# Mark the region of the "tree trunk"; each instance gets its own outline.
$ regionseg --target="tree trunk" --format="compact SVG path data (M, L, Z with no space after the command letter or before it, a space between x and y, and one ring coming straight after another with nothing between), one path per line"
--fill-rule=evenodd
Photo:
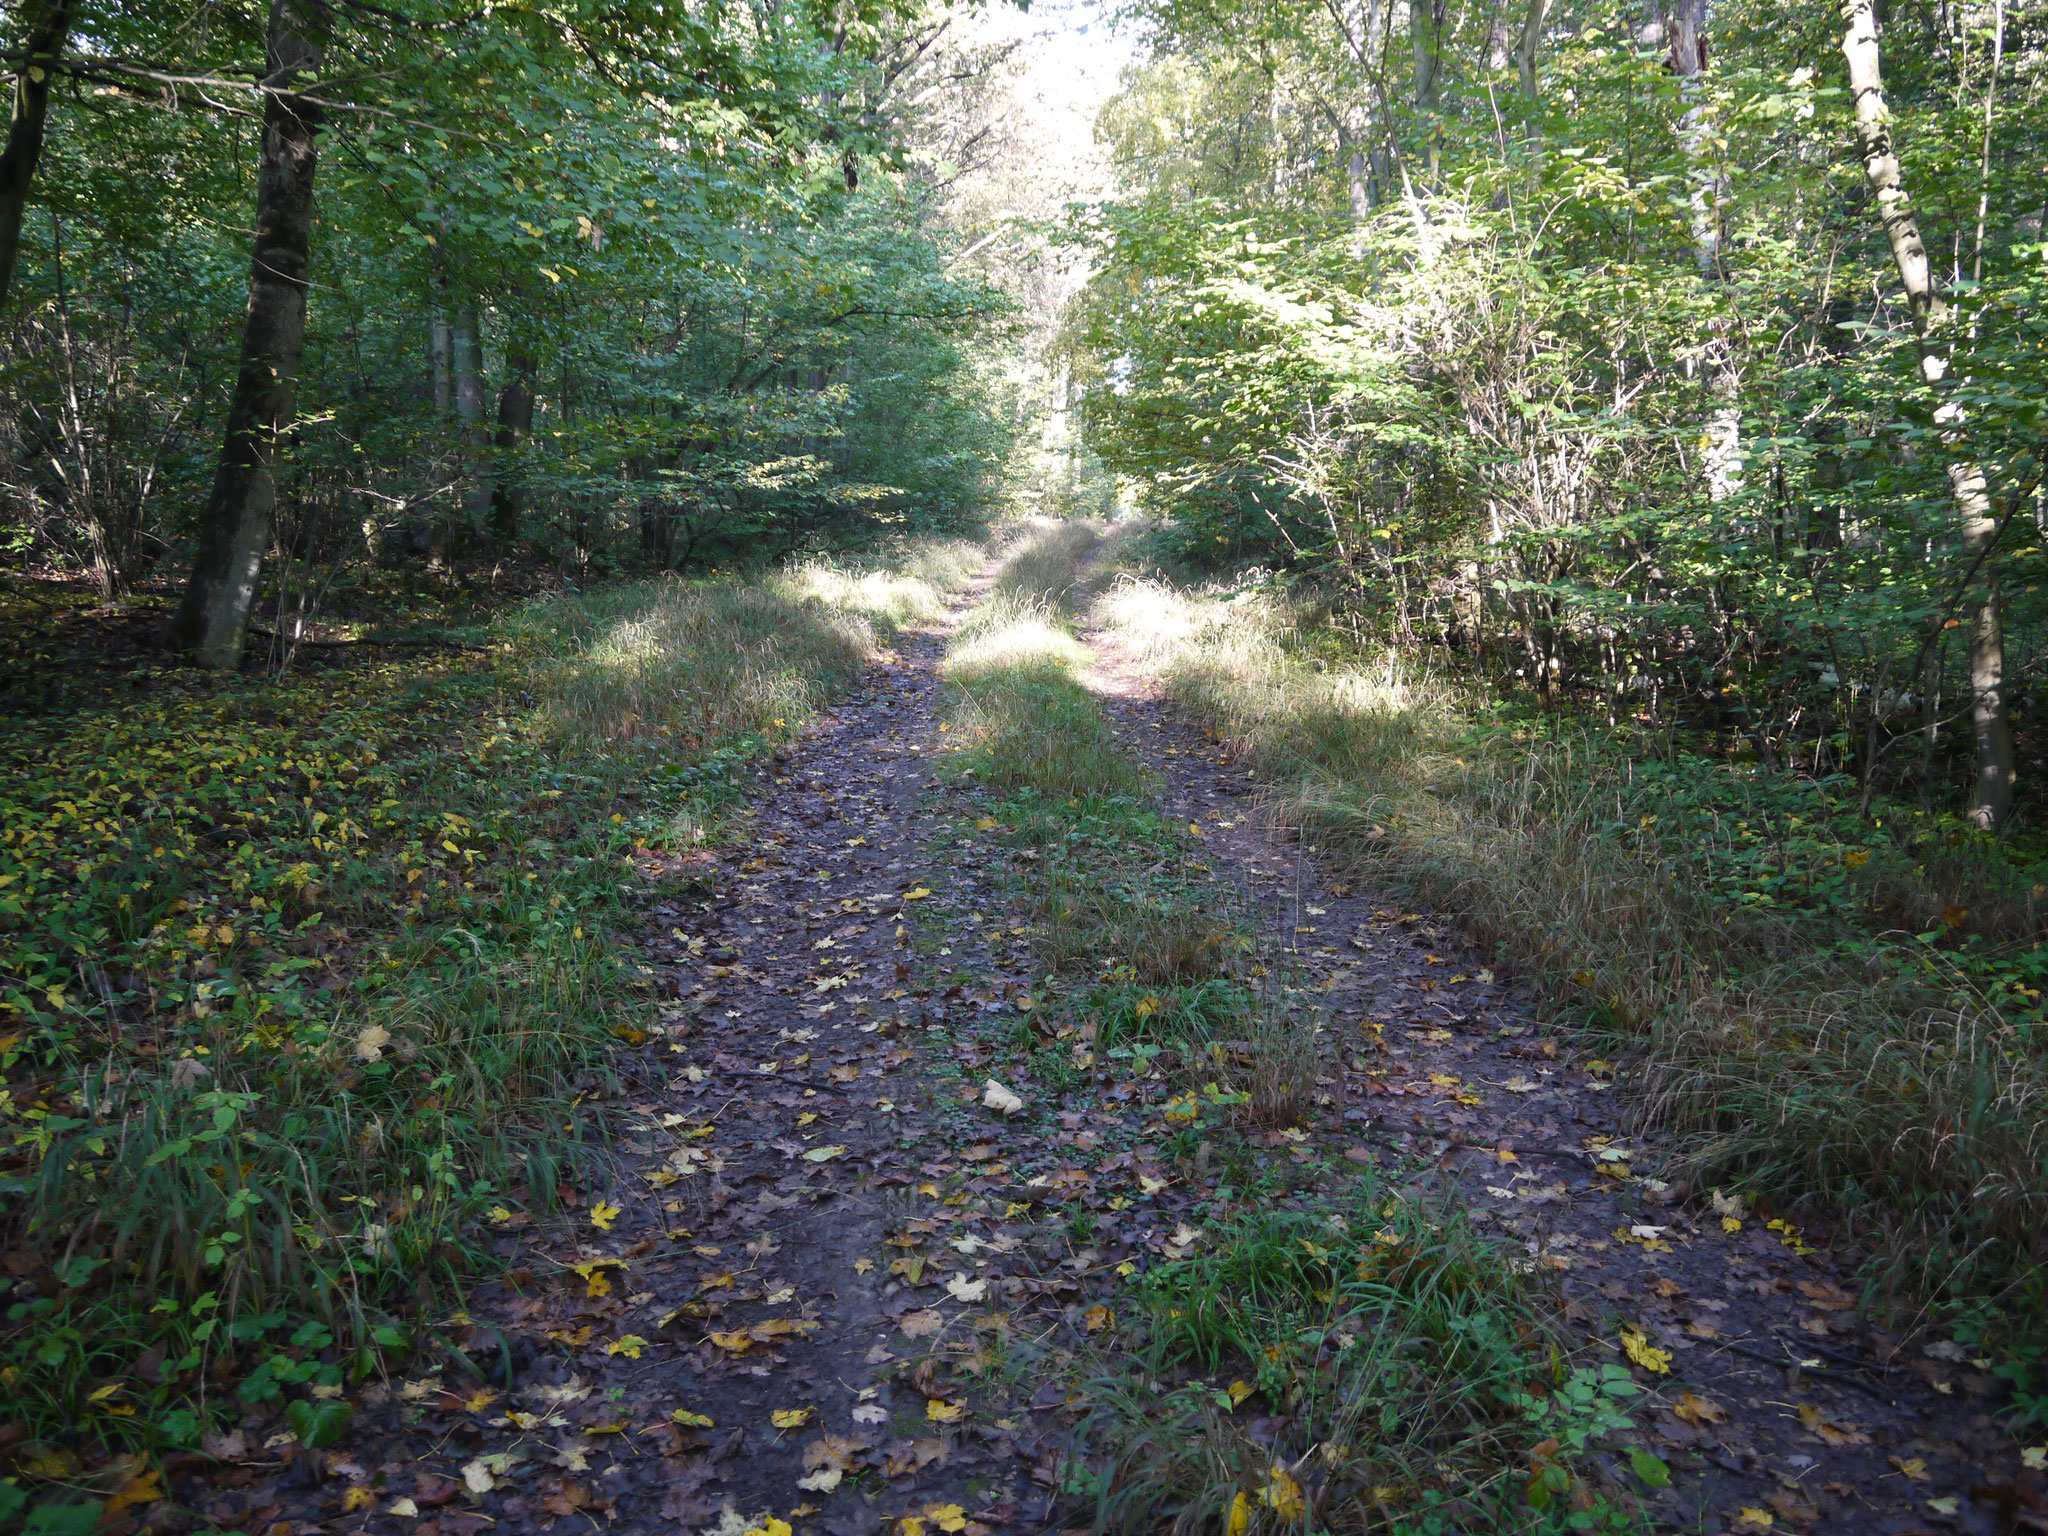
M14 80L9 131L4 152L0 152L0 305L7 299L16 262L24 211L42 149L52 65L68 42L73 7L70 0L47 0L29 29L24 46L26 56Z
M1410 0L1411 40L1414 64L1415 105L1424 112L1434 109L1440 98L1444 33L1447 17L1448 0Z
M243 343L216 476L201 525L197 553L182 603L167 632L170 643L207 667L238 666L276 503L272 466L291 420L306 319L313 189L322 109L289 89L302 72L319 68L331 19L324 0L271 0L253 255Z
M456 411L463 437L465 480L462 508L473 533L484 533L493 501L488 467L488 437L483 423L485 396L480 315L473 300L460 306L455 313L452 338Z
M1666 67L1679 78L1682 99L1688 104L1680 122L1680 137L1692 183L1689 195L1691 229L1701 281L1714 284L1720 280L1721 170L1713 161L1713 131L1704 89L1709 60L1710 0L1673 0L1665 7ZM1729 320L1718 317L1712 324L1702 360L1713 405L1709 414L1702 457L1710 502L1724 502L1743 488L1740 382Z
M1893 142L1884 97L1874 0L1842 0L1843 53L1848 63L1858 149L1919 337L1922 380L1940 392L1948 388L1948 362L1937 336L1946 317ZM2009 812L2017 777L2004 683L2003 629L1994 550L2000 527L1981 466L1960 457L1947 470L1956 506L1963 550L1977 573L1969 668L1975 762L1968 818L1985 831L1999 831ZM1962 446L1961 411L1951 401L1935 417L1951 426L1944 441Z
M497 411L496 455L491 484L491 521L494 537L505 547L517 542L521 495L520 482L514 468L514 453L531 432L535 402L533 386L534 362L531 354L515 346L507 353L507 381L500 392Z
M1549 0L1530 0L1516 50L1515 59L1523 95L1532 102L1539 99L1536 65L1543 31L1548 16Z

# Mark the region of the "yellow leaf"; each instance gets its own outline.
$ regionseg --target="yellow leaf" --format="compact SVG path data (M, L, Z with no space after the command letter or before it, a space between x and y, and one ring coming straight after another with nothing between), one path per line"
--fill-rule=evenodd
M1658 1349L1649 1344L1644 1334L1639 1331L1625 1328L1621 1334L1621 1340L1625 1353L1633 1363L1654 1373L1663 1374L1669 1373L1672 1356L1670 1352Z
M956 1402L948 1402L938 1399L929 1399L927 1403L927 1422L944 1423L957 1421L964 1412L964 1404Z
M906 901L922 900L929 897L933 892L921 884L911 890L904 893L902 899Z
M1113 1325L1115 1314L1107 1307L1100 1304L1088 1308L1083 1318L1085 1330L1090 1333L1100 1331Z
M368 1488L357 1485L351 1487L345 1492L342 1502L342 1512L348 1515L374 1506L374 1496Z
M1738 1512L1735 1519L1735 1530L1746 1534L1771 1530L1775 1518L1768 1512L1755 1507L1742 1507Z
M762 1527L749 1528L743 1536L792 1536L792 1528L786 1521L770 1516Z
M822 1163L844 1156L848 1149L844 1146L828 1146L809 1150L803 1154L804 1160L815 1163Z
M775 1410L771 1412L771 1422L777 1429L789 1429L799 1427L810 1419L815 1409L808 1407L791 1409Z
M1231 1400L1233 1407L1240 1405L1255 1393L1256 1389L1249 1383L1240 1379L1232 1382L1226 1390Z
M1245 1492L1239 1491L1234 1497L1230 1506L1227 1524L1226 1536L1244 1536L1248 1529L1253 1511L1252 1501Z
M928 1505L923 1513L943 1532L954 1533L963 1531L967 1522L964 1508L956 1504Z
M1268 1485L1261 1491L1261 1500L1271 1507L1281 1519L1290 1521L1298 1519L1305 1513L1305 1499L1302 1488L1283 1466L1276 1464L1270 1469Z
M924 1522L921 1518L905 1516L898 1521L898 1536L923 1536Z
M751 1348L754 1342L745 1332L714 1333L708 1335L710 1342L720 1349L737 1354L742 1353Z
M709 1416L684 1409L676 1409L671 1414L672 1422L685 1427L702 1428L715 1428L713 1419Z
M612 1223L621 1213L620 1207L600 1201L591 1207L589 1213L591 1224L601 1230L609 1231Z
M981 831L995 830L1000 823L994 818L982 817L975 822L975 829Z
M163 1497L158 1481L160 1473L153 1469L143 1472L131 1479L110 1498L101 1513L101 1518L105 1520L134 1505L157 1502Z
M645 1339L635 1335L626 1335L606 1346L606 1355L611 1356L623 1355L631 1359L638 1359L647 1343Z

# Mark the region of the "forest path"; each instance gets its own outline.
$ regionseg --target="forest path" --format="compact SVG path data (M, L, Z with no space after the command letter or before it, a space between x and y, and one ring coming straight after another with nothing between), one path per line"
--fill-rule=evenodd
M643 851L635 879L647 918L636 955L661 1001L657 1026L630 1054L629 1132L609 1191L572 1193L572 1218L504 1236L511 1273L478 1293L448 1331L491 1384L455 1374L369 1387L351 1440L323 1457L324 1480L226 1479L206 1511L220 1526L276 1536L344 1531L439 1536L561 1531L857 1536L1039 1531L1064 1510L1053 1488L1129 1273L1190 1248L1222 1172L1164 1159L1158 1099L1167 1089L1102 1064L1052 1087L1024 1080L1010 1046L1044 1004L1014 850L988 834L987 795L939 770L944 645L986 574L942 626L905 635L784 755L728 840L683 854ZM1252 1134L1253 1157L1329 1180L1370 1162L1414 1183L1454 1183L1478 1222L1558 1281L1565 1325L1621 1363L1624 1328L1669 1371L1638 1370L1637 1420L1678 1481L1651 1503L1677 1529L1891 1533L1952 1528L1977 1517L1972 1476L1999 1447L1965 1362L1882 1367L1828 1256L1750 1218L1738 1230L1610 1172L1651 1149L1625 1140L1612 1075L1537 1023L1531 995L1471 959L1447 926L1329 873L1259 810L1256 784L1168 707L1154 678L1108 634L1090 633L1091 684L1128 749L1161 777L1165 810L1198 831L1217 896L1257 913L1299 1003L1324 1024L1314 1125ZM991 1075L1032 1101L1014 1120L982 1105ZM1625 1458L1602 1456L1591 1475L1629 1486ZM1250 1434L1281 1432L1276 1418L1249 1418Z
M1296 990L1324 998L1331 1098L1320 1133L1384 1157L1432 1166L1460 1192L1473 1220L1556 1280L1566 1329L1634 1370L1647 1394L1631 1412L1674 1480L1646 1506L1674 1529L1699 1532L1784 1530L1870 1536L1942 1531L2048 1530L2048 1485L2033 1477L2027 1510L1983 1476L2018 1464L2017 1450L1986 1410L1996 1385L1983 1362L1909 1354L1857 1316L1852 1253L1835 1254L1821 1236L1631 1171L1655 1172L1660 1136L1634 1134L1626 1080L1541 1016L1535 989L1477 958L1450 923L1330 869L1258 804L1257 788L1221 746L1176 716L1160 680L1112 627L1082 633L1095 661L1087 679L1132 746L1163 779L1170 814L1202 827L1208 857L1251 897L1296 970ZM1624 1339L1634 1333L1660 1369L1641 1369ZM1601 1459L1608 1474L1641 1493L1615 1454Z

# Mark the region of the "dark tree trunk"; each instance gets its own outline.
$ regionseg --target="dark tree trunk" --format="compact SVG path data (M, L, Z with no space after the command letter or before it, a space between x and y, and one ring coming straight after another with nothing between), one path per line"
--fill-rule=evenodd
M241 356L216 477L201 525L197 554L181 607L168 630L170 643L207 667L238 666L276 502L272 465L290 421L305 329L313 191L322 109L289 89L302 72L319 68L331 18L325 0L272 0L269 13L266 84L251 277Z
M10 122L5 151L0 153L0 305L6 302L17 257L24 212L43 144L46 110L53 65L68 41L73 7L70 0L47 0L30 26L24 42L26 56L14 80Z
M507 380L498 397L496 438L497 460L492 473L491 519L494 536L506 547L517 541L522 496L514 461L515 451L531 432L535 403L533 385L534 361L530 354L514 346L507 356Z

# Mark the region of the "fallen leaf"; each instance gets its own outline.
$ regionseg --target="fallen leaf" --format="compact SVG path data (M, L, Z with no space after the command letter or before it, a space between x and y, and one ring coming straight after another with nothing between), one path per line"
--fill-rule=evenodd
M942 1532L955 1533L963 1531L967 1523L965 1511L962 1506L955 1504L927 1505L924 1513Z
M605 1346L605 1353L609 1356L623 1355L630 1359L638 1360L648 1341L636 1335L626 1335Z
M808 1421L816 1410L810 1407L776 1410L771 1411L771 1422L777 1429L789 1429L799 1427Z
M809 1150L803 1154L803 1159L813 1163L822 1163L844 1156L848 1149L844 1146L828 1146Z
M959 1419L966 1409L963 1402L950 1402L939 1399L928 1399L926 1414L928 1422L941 1423L953 1422Z
M809 1475L798 1479L796 1485L799 1489L816 1492L829 1492L836 1488L845 1476L843 1470L838 1465L828 1465Z
M1099 1304L1089 1308L1084 1314L1083 1320L1085 1330L1091 1333L1100 1331L1111 1326L1114 1321L1114 1313L1107 1307Z
M1302 1488L1283 1466L1276 1464L1270 1469L1268 1484L1261 1491L1261 1500L1274 1510L1281 1520L1290 1522L1299 1519L1305 1513L1306 1503Z
M1253 1385L1240 1379L1232 1381L1226 1390L1233 1406L1239 1406L1253 1395L1256 1389Z
M386 1510L387 1515L416 1519L419 1515L419 1507L411 1497L399 1497Z
M1734 1519L1734 1529L1745 1536L1770 1530L1774 1524L1774 1517L1768 1512L1759 1508L1746 1506L1739 1509Z
M1799 1404L1796 1410L1804 1427L1827 1445L1836 1447L1871 1444L1870 1436L1852 1427L1838 1424L1817 1407L1810 1404Z
M1621 1343L1629 1359L1638 1366L1657 1374L1669 1374L1672 1356L1670 1352L1658 1349L1649 1344L1645 1335L1637 1330L1624 1328L1621 1333Z
M1681 1395L1673 1410L1678 1418L1695 1425L1723 1423L1727 1416L1726 1410L1716 1403L1688 1391Z
M355 1054L358 1059L367 1062L376 1062L382 1059L384 1047L389 1044L392 1038L390 1031L383 1026L373 1024L357 1033L355 1044Z
M955 1300L965 1303L980 1302L985 1298L989 1283L987 1279L968 1280L964 1275L955 1274L947 1281L946 1290Z
M715 1428L713 1419L709 1416L684 1409L677 1409L672 1412L671 1417L672 1422L685 1427L700 1428Z
M599 1201L591 1206L588 1214L592 1225L600 1230L609 1231L612 1223L622 1213L619 1206Z
M1924 1458L1917 1457L1902 1459L1896 1456L1890 1456L1887 1461L1910 1481L1925 1482L1929 1480L1929 1475Z
M982 1104L1008 1117L1025 1110L1026 1100L993 1077L985 1081Z
M160 1501L163 1496L159 1483L160 1471L153 1469L141 1471L130 1479L108 1499L100 1513L103 1523L129 1507ZM350 1512L367 1506L374 1501L365 1488L352 1488L344 1500L344 1512ZM358 1494L362 1495L362 1502L353 1504L348 1502L348 1498Z

